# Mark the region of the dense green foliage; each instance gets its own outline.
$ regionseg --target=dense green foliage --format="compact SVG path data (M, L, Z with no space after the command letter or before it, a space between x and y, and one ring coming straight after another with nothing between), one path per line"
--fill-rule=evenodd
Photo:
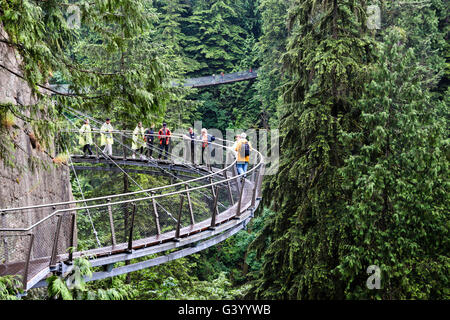
M109 117L119 117L124 127L142 118L152 120L161 116L170 95L167 85L165 65L159 58L159 54L150 41L151 26L155 19L155 10L141 1L131 0L118 1L114 0L88 2L60 0L54 1L2 0L0 8L0 22L8 35L2 42L17 50L23 60L21 64L22 76L19 70L11 70L0 62L1 69L26 80L38 97L37 104L33 106L18 106L13 109L10 105L0 105L0 115L8 110L31 126L36 137L42 146L54 153L51 149L54 133L59 129L54 105L50 100L56 101L56 107L70 106L80 110L95 110L96 114L104 116L105 111L111 113ZM5 163L13 165L12 157L15 145L1 144L0 149ZM57 94L48 86L48 82L70 83L70 92Z
M287 27L286 25L288 1L280 0L260 0L261 22L262 33L258 43L258 50L259 60L261 65L258 71L260 75L257 84L257 97L260 102L261 116L261 128L278 127L278 109L281 104L281 94L286 75L283 71L280 59L285 50L287 35Z
M450 262L447 254L449 246L447 210L449 206L448 187L448 166L445 153L449 143L445 139L447 122L438 116L443 109L442 101L433 101L425 85L426 77L421 68L415 63L414 50L404 45L406 37L403 29L392 28L387 33L373 72L372 79L360 101L361 119L361 130L345 136L344 141L357 141L361 143L358 147L359 151L349 157L341 171L343 182L342 187L352 196L343 215L347 232L342 235L341 242L346 244L340 269L346 278L348 296L352 298L367 297L366 291L354 288L352 284L361 281L361 277L355 277L360 269L371 264L380 265L384 284L383 291L377 295L383 298L403 298L434 299L448 297L449 293L443 284L448 283L447 272Z
M21 284L22 286L22 284L18 277L14 276L2 276L4 277L0 277L0 300L17 300L19 299L18 295L22 293Z
M448 2L441 0L414 1L316 0L119 0L67 1L0 0L0 21L10 37L1 41L16 48L23 58L23 76L36 92L50 83L70 83L73 93L53 96L59 107L49 107L46 96L32 109L31 118L45 112L53 119L62 104L87 111L99 120L109 114L115 128L132 130L138 120L146 127L166 121L170 128L187 128L200 119L203 127L221 129L280 128L280 171L264 180L264 208L260 210L246 230L203 252L148 269L96 282L84 283L79 276L94 272L85 259L78 260L73 275L77 280L77 286L67 286L66 280L56 276L49 279L48 292L40 298L75 299L237 299L241 298L276 299L449 299L449 171L448 118L449 88ZM5 137L0 143L2 156L15 150L10 138L16 116L30 122L40 139L57 129L57 123L24 118L26 106L0 105L0 134ZM140 190L126 175L97 173L78 174L85 197ZM195 89L170 86L169 81L258 68L258 78L252 81ZM381 5L381 29L367 29L366 7L371 4ZM369 290L366 284L370 264L381 268L381 290ZM144 187L168 184L170 179L133 174L132 178ZM81 28L72 28L67 21L69 4L77 4L81 10ZM0 280L0 298L15 297L18 292L10 279ZM89 219L80 216L80 235L89 235L91 231ZM95 246L95 238L79 242L80 248ZM74 178L71 186L76 198L82 197ZM97 231L101 239L109 236L100 223ZM123 216L125 224L130 215L125 209Z
M227 0L214 0L212 1L196 1L192 9L192 14L189 18L189 23L186 34L190 36L186 40L187 44L185 49L195 60L200 62L197 71L201 74L209 75L223 71L230 71L242 59L244 52L242 48L244 44L244 30L241 26L241 20L238 12L239 8L235 1Z
M261 298L318 299L352 299L371 298L394 299L427 299L448 298L448 203L448 125L443 116L447 113L445 100L430 93L442 75L442 31L438 28L443 2L433 1L435 7L412 16L410 10L395 14L390 11L388 23L405 28L385 27L377 44L365 31L364 1L331 1L318 6L316 1L297 1L290 13L290 30L285 58L286 69L295 77L285 92L283 113L280 125L282 138L280 170L275 177L266 181L265 200L277 213L266 225L262 235L268 234L273 239L269 246L255 245L264 255L265 261L259 278L253 289L253 296ZM381 270L381 290L370 290L366 287L367 267L377 265ZM428 37L419 37L419 29L421 34L428 32ZM427 21L427 28L423 28L421 21Z
M342 181L337 169L342 166L343 158L351 151L352 146L341 142L343 133L354 130L356 114L354 110L367 76L367 64L372 60L374 43L364 32L365 14L363 4L355 1L327 2L316 6L314 1L297 1L289 13L290 35L283 60L293 77L285 94L285 105L280 119L281 147L280 169L276 176L267 183L265 191L267 202L274 201L274 209L279 213L268 226L272 229L274 241L267 250L261 286L257 287L256 296L267 298L313 298L328 297L343 298L343 282L337 270L339 246L344 244L339 242L340 229L339 220L346 201L341 185ZM322 284L316 285L320 278Z

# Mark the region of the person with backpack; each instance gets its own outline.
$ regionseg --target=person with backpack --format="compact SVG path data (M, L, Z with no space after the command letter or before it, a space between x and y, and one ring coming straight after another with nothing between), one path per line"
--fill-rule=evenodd
M133 152L132 159L135 159L135 155L137 151L139 151L141 160L143 159L143 155L145 143L145 134L144 129L142 126L142 122L139 122L133 132L132 139L132 148Z
M146 155L150 158L148 159L153 159L152 154L153 150L154 138L154 123L153 125L152 123L151 128L145 130L144 134L147 147L145 154Z
M108 156L112 156L112 155L113 135L112 137L113 128L110 122L110 118L107 118L105 122L102 126L100 130L101 138L101 146L105 146L104 150L103 148L103 153L110 155Z
M91 144L93 144L92 133L91 127L90 127L89 123L89 119L86 119L83 125L79 130L79 135L80 133L79 140L79 144L84 147L83 148L83 153L85 158L86 156L86 151L88 151L90 156L91 154L92 156Z
M163 122L163 126L159 131L158 135L159 141L159 155L158 159L161 159L162 154L164 149L164 160L167 160L168 153L171 133L169 129L167 128L167 124Z
M240 138L237 142L235 149L234 149L237 153L237 162L236 166L238 173L238 175L244 174L243 178L245 178L245 174L243 173L247 172L249 161L250 151L252 148L250 143L246 138L246 133L241 133Z

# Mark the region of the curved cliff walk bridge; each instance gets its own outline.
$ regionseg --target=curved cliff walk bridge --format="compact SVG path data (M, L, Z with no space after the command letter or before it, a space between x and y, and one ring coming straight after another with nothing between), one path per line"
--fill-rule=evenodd
M219 139L211 143L206 156L206 164L199 164L201 157L201 141L194 140L194 163L189 148L193 142L185 136L173 134L171 138L172 150L165 159L156 142L152 147L154 157L161 155L161 159L155 159L131 150L132 135L126 131L113 131L113 155L104 154L98 143L100 122L90 117L94 138L94 155L84 157L78 145L78 126L87 116L76 110L67 108L67 121L74 126L61 133L66 145L57 147L69 155L68 164L73 173L82 199L77 200L15 208L0 208L0 275L21 275L24 290L46 286L46 278L52 274L64 275L73 270L73 260L79 257L87 257L93 267L104 267L85 280L91 281L128 273L160 264L201 251L220 242L233 235L246 226L261 201L261 183L264 172L264 158L255 148L251 152L250 165L247 173L239 175L236 170L236 153L231 146L233 142ZM77 174L81 170L109 172L110 183L122 186L122 181L113 180L116 171L124 175L140 190L86 199ZM133 173L138 173L161 177L167 184L145 188L132 177Z

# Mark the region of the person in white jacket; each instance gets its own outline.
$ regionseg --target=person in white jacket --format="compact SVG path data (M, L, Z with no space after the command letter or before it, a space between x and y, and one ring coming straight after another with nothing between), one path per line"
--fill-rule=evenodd
M101 146L105 146L104 150L103 148L103 153L110 155L108 156L112 156L112 155L113 135L112 137L113 128L110 122L110 118L107 118L105 122L102 126L100 130L101 136Z
M201 164L210 164L211 158L211 154L212 150L211 143L216 140L214 135L208 134L208 132L206 128L202 128L204 129L201 129L201 135L196 139L201 141L202 149Z
M145 131L142 125L142 122L139 122L135 128L133 132L132 139L132 147L133 153L132 158L135 159L135 155L137 151L140 153L140 157L141 161L143 159L143 155L145 144Z
M91 127L90 127L89 123L89 119L86 119L83 125L79 130L79 135L80 133L79 139L79 143L81 147L82 145L84 157L85 156L86 158L86 152L88 152L90 156L91 155L92 155L91 145L93 144L92 133Z

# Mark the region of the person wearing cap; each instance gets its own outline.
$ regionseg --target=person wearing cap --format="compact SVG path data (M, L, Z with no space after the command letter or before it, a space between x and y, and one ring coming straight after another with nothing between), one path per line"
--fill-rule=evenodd
M101 138L101 146L105 146L104 150L103 148L103 153L110 155L108 156L112 156L112 155L113 135L112 137L113 128L110 122L110 118L107 118L105 122L102 126L100 130Z
M245 173L247 170L249 162L249 152L252 148L250 142L246 140L246 136L245 132L240 134L240 139L238 140L234 149L237 153L237 162L236 167L239 175L244 174L243 179L244 177L245 179ZM246 150L248 150L248 152L246 155Z
M167 128L167 124L163 122L163 126L159 131L158 135L159 141L159 155L158 159L161 159L162 154L164 149L164 160L167 160L168 153L171 133L169 129Z
M143 159L143 155L145 143L145 134L144 129L142 126L142 122L138 122L138 123L136 127L133 132L132 139L132 145L133 153L132 158L135 159L135 154L138 150L139 151L141 160Z
M86 119L83 125L79 130L79 135L80 133L79 139L79 143L83 148L83 153L85 157L86 155L86 151L88 151L90 156L91 154L92 156L91 144L93 144L92 133L91 127L90 127L89 123L89 119Z

